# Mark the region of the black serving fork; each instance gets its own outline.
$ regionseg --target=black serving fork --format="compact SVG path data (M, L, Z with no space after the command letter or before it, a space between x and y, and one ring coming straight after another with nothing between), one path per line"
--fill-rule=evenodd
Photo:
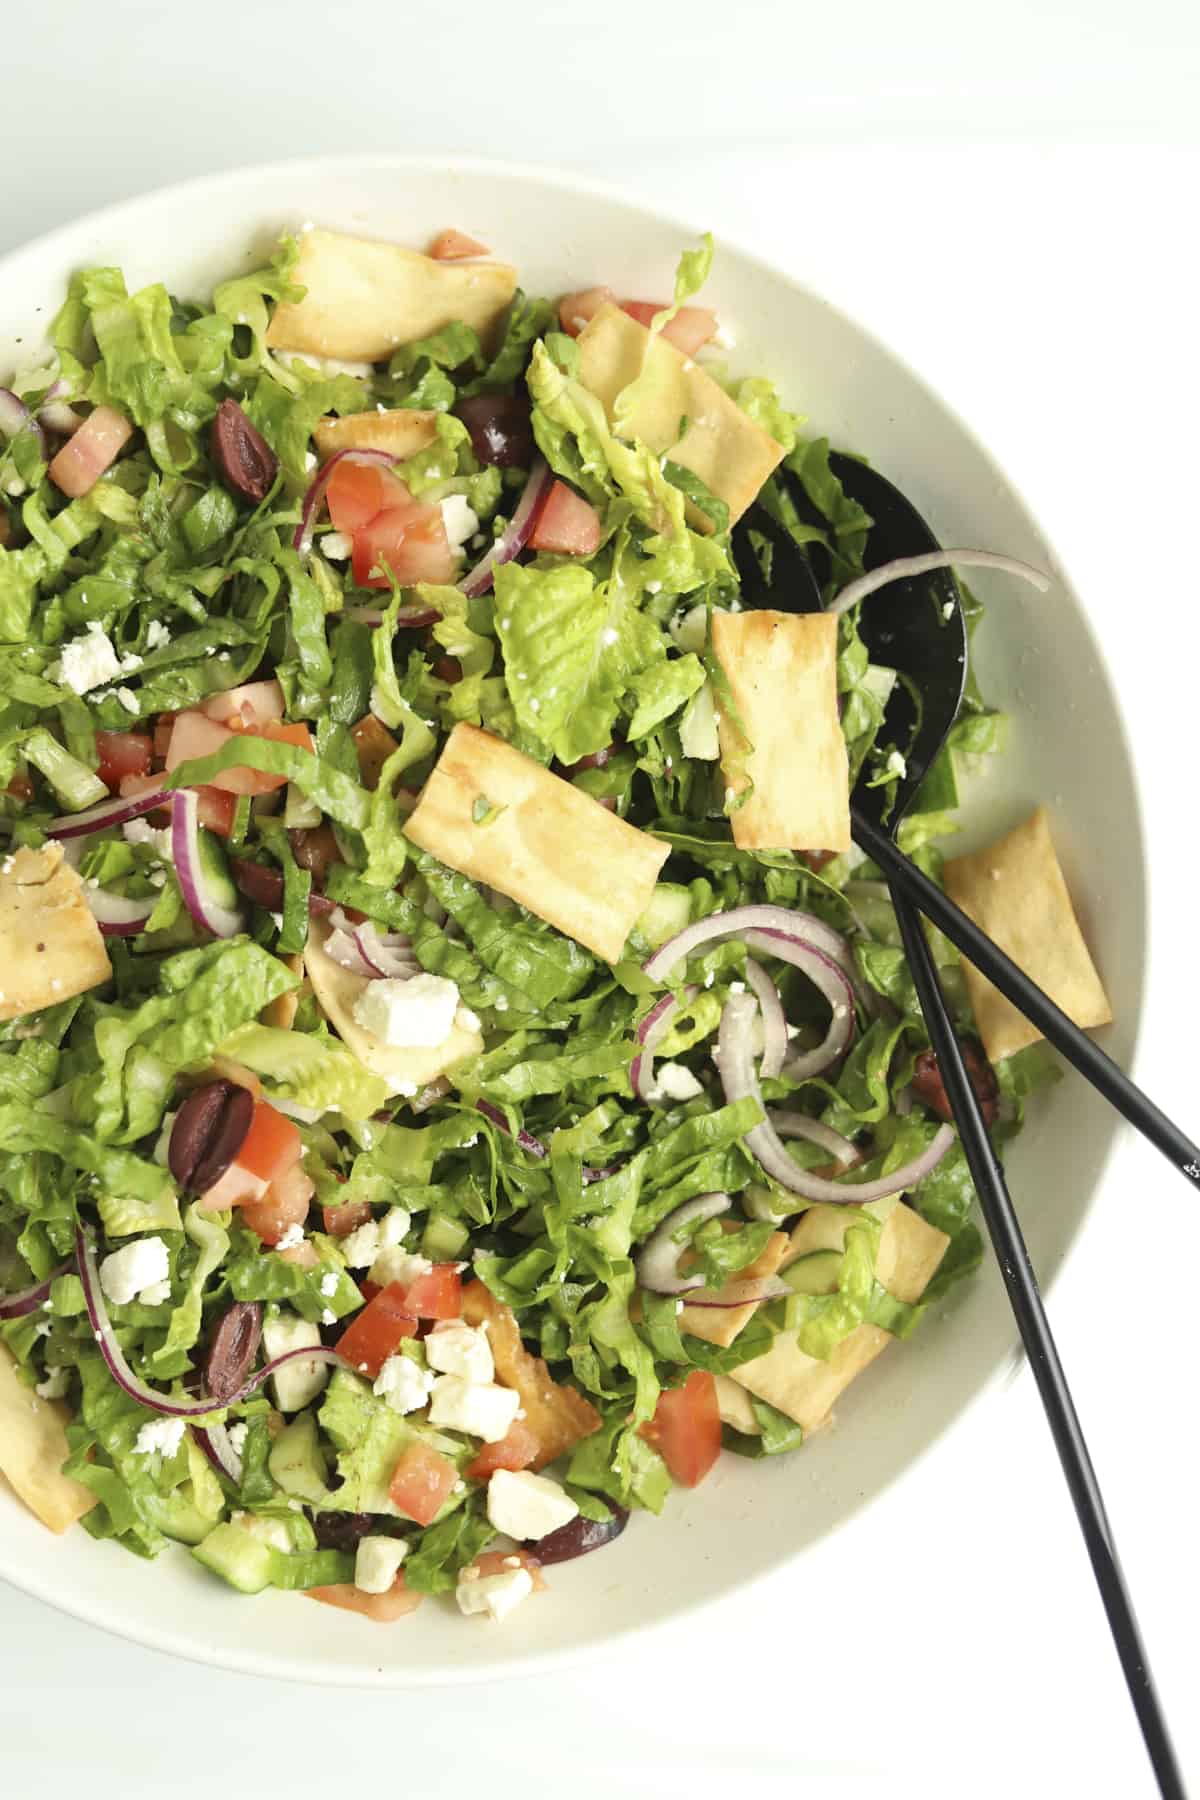
M914 984L988 1230L1072 1497L1115 1643L1160 1791L1168 1800L1185 1800L1182 1778L1155 1688L1098 1484L1012 1201L949 1015L918 907L1130 1118L1129 1095L1115 1096L1062 1040L1061 1024L1118 1075L1139 1103L1133 1122L1145 1131L1147 1115L1170 1129L1169 1148L1158 1129L1147 1133L1194 1180L1199 1152L1091 1042L895 845L895 833L958 715L968 669L968 640L961 593L951 572L943 569L906 579L862 606L857 627L872 659L897 671L880 738L903 747L903 772L893 785L869 786L862 771L852 797L853 839L885 873ZM734 529L732 542L745 604L795 612L823 611L821 592L812 564L791 533L756 503ZM889 481L858 459L834 454L830 463L846 491L874 520L868 541L867 568L940 548L923 518ZM807 504L797 490L790 495L802 515ZM1000 980L1004 963L1017 979ZM1043 1003L1028 1007L1029 989Z

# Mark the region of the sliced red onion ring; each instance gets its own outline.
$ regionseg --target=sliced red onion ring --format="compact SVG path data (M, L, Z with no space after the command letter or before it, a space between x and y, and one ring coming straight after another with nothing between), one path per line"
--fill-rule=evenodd
M953 1128L943 1125L923 1154L887 1176L870 1182L842 1185L801 1170L791 1158L770 1120L765 1120L745 1134L744 1142L766 1172L787 1189L809 1200L835 1204L866 1204L915 1187L942 1159L955 1140ZM719 1032L719 1070L727 1101L731 1103L749 1097L762 1104L754 1063L752 1028L758 1004L751 993L731 995L723 1012Z
M514 558L524 546L532 531L539 505L553 478L552 470L540 456L533 461L526 484L512 518L505 531L486 551L480 560L458 583L460 590L470 599L488 592L493 584L495 569Z
M1012 557L976 549L950 549L893 560L863 575L847 586L826 609L830 614L840 615L871 594L894 581L956 566L987 568L1011 574L1028 582L1044 592L1051 587L1051 579L1044 571Z
M353 928L353 940L358 953L372 976L388 978L406 978L414 974L420 966L416 957L411 951L411 940L402 934L389 934L385 937L379 934L370 920Z
M389 452L375 450L348 448L335 452L318 471L303 498L300 521L293 536L293 549L302 555L306 555L311 547L315 524L332 475L337 466L346 461L355 463L389 467L393 466L396 460Z
M125 936L139 933L157 904L157 895L129 898L117 895L104 888L85 883L83 889L86 904L99 925L103 935Z
M790 1080L801 1081L822 1073L845 1054L853 1039L855 1028L854 991L849 978L841 966L822 951L782 933L768 930L747 932L744 937L748 947L773 955L798 967L818 990L831 1008L831 1021L825 1037L819 1046L794 1058L783 1070Z
M788 1046L788 1026L781 998L776 984L765 969L751 958L747 958L745 971L747 982L758 1000L763 1022L763 1048L759 1064L760 1076L764 1079L777 1077L782 1070Z
M227 1477L236 1488L241 1486L243 1468L242 1459L234 1448L226 1425L215 1423L206 1427L193 1427L193 1435L200 1449L217 1472Z
M223 1400L208 1395L193 1401L165 1395L145 1384L133 1373L116 1338L101 1287L92 1229L81 1223L76 1226L76 1256L90 1324L97 1346L114 1380L132 1399L164 1416L191 1419L223 1414L227 1408L242 1401L266 1382L279 1368L300 1358L329 1365L344 1365L344 1360L337 1350L317 1345L288 1351L266 1363Z
M511 1129L503 1112L493 1104L480 1098L476 1103L476 1109L494 1125L508 1135L512 1135ZM548 1154L547 1146L538 1138L522 1128L517 1132L515 1140L519 1146L540 1160L545 1158Z
M42 1307L49 1295L53 1281L74 1267L74 1258L69 1258L52 1271L44 1280L14 1294L0 1295L0 1322L26 1316Z
M861 1160L860 1153L851 1141L821 1122L802 1114L776 1111L768 1114L772 1127L781 1138L796 1138L812 1142L829 1153L843 1168L847 1168Z
M705 943L758 930L775 932L820 951L844 971L860 1001L866 998L851 951L843 935L811 913L767 904L745 906L713 914L690 925L663 944L643 965L643 972L654 981L663 980L677 962Z
M168 804L172 800L174 791L163 786L136 795L112 797L80 812L59 817L49 822L45 829L48 838L67 839L86 835L120 825L145 813Z
M668 1031L676 1013L691 1002L701 990L693 984L684 988L679 996L669 994L662 997L640 1022L635 1035L642 1051L633 1058L630 1067L630 1079L634 1092L649 1105L655 1103L659 1097L654 1089L653 1074L654 1051Z
M7 388L0 388L0 433L9 438L14 437L25 428L32 428L38 436L44 458L46 447L45 434L41 426L18 396Z
M177 789L172 811L171 834L172 855L185 905L194 922L217 937L232 937L242 928L243 920L240 911L224 906L212 896L201 860L198 832L198 801L194 790Z
M363 979L377 979L378 973L366 959L358 946L354 930L335 927L324 942L323 949L330 958L349 972Z
M729 1210L731 1203L730 1196L722 1192L709 1192L689 1199L667 1215L639 1250L635 1262L638 1283L649 1291L665 1295L677 1295L705 1288L706 1279L702 1273L684 1277L679 1272L678 1265L681 1249L674 1236L682 1227L695 1221L703 1223Z

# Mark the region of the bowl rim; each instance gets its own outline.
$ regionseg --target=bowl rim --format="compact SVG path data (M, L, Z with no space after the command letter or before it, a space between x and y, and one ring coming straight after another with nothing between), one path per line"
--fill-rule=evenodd
M448 1672L440 1667L354 1666L305 1654L305 1667L273 1653L207 1647L191 1635L151 1624L127 1627L98 1600L65 1598L34 1572L11 1567L0 1544L0 1578L56 1611L142 1648L223 1671L293 1684L368 1691L477 1685L497 1680L516 1681L574 1669L584 1663L615 1655L630 1642L660 1635L764 1584L804 1552L798 1550L712 1594L685 1598L662 1614L608 1631L601 1640L506 1658L501 1655ZM693 221L671 210L642 203L618 184L573 170L430 148L400 151L348 151L244 163L144 189L74 216L0 254L0 279L20 260L67 248L84 227L102 230L129 212L170 197L183 205L191 198L285 175L304 176L369 169L477 175L552 189L565 196L585 195L627 210L676 237L698 233ZM718 242L771 282L780 282L831 313L890 362L947 417L1037 530L1052 555L1056 577L1073 599L1110 706L1134 804L1121 829L1134 840L1138 873L1135 899L1141 922L1141 974L1134 1007L1123 1021L1129 1034L1128 1069L1135 1073L1142 1055L1147 999L1153 977L1155 942L1146 845L1146 810L1134 747L1110 659L1062 559L1019 483L1004 469L951 401L900 351L852 311L744 244L735 229L721 231ZM957 1409L950 1421L920 1448L897 1475L847 1508L820 1543L831 1543L851 1521L891 1498L911 1470L937 1449L948 1429L1016 1380L1025 1360L1014 1324L1006 1351ZM1077 1249L1097 1194L1106 1184L1121 1141L1115 1133L1109 1139L1079 1223L1054 1266L1038 1279L1044 1296L1049 1293Z

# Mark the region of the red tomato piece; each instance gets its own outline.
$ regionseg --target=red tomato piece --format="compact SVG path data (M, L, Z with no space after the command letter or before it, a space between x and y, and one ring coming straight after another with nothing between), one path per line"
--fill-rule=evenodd
M352 1367L374 1379L378 1376L385 1361L397 1351L403 1339L416 1337L417 1319L407 1304L404 1287L399 1283L392 1283L379 1291L355 1317L338 1341L336 1348Z
M712 339L718 328L716 315L711 309L685 306L680 309L664 328L661 335L687 356L693 356L701 347ZM624 311L644 326L649 329L656 314L666 308L663 304L629 300L621 303Z
M198 804L198 824L225 838L232 836L236 814L238 795L214 786L200 786L195 790Z
M458 1476L455 1464L419 1439L408 1445L397 1463L390 1482L389 1495L394 1505L403 1513L422 1526L432 1523L450 1495Z
M477 1481L487 1481L496 1470L520 1471L526 1468L535 1461L540 1449L539 1441L524 1421L519 1419L514 1422L503 1440L484 1445L466 1470L467 1477Z
M259 737L313 751L310 729L302 724L265 723L236 732L199 711L189 709L178 714L174 721L166 757L166 768L169 773L184 762L216 753L236 735ZM234 766L215 777L211 786L234 795L254 795L274 791L286 785L286 776L268 773L249 767Z
M242 1221L267 1244L275 1245L293 1225L305 1225L315 1189L313 1183L298 1162L287 1169L272 1182L260 1198L247 1199L241 1206ZM314 1267L318 1259L312 1245L306 1242L283 1254L304 1267Z
M448 542L441 510L436 506L419 506L413 503L386 509L355 532L352 561L354 581L360 586L371 588L390 588L388 569L401 586L425 581L440 584L453 582L457 562Z
M164 763L168 751L172 729L177 714L171 710L159 714L154 724L153 747L154 760L158 764Z
M717 1461L721 1447L721 1424L714 1378L708 1371L693 1370L681 1388L664 1391L660 1396L654 1418L640 1428L640 1434L661 1453L674 1480L687 1487L698 1486Z
M375 1622L391 1622L415 1610L424 1599L422 1593L406 1589L403 1570L400 1570L391 1589L382 1594L372 1594L365 1592L352 1583L345 1583L321 1586L305 1590L309 1597L326 1604L355 1612Z
M249 1132L238 1153L238 1164L269 1183L276 1182L282 1174L299 1161L302 1153L302 1141L296 1124L263 1099L256 1103Z
M336 530L351 535L385 509L413 503L409 489L391 471L378 464L357 463L347 458L337 464L331 473L326 491L326 500L330 518Z
M133 427L129 420L108 406L101 405L83 422L50 462L47 474L65 495L75 499L88 492L103 473L109 468L132 435Z
M477 240L451 227L439 233L431 245L429 252L431 258L442 261L452 261L489 255L489 248Z
M334 1207L326 1206L322 1208L325 1233L338 1238L348 1235L370 1219L372 1215L370 1202L360 1201Z
M572 337L576 337L604 305L612 302L615 297L610 287L599 286L566 295L559 303L559 318L562 331Z
M382 1290L379 1284L371 1282L368 1278L362 1278L357 1284L364 1303L370 1303Z
M111 791L116 791L122 779L132 775L146 775L150 771L153 749L153 741L150 735L137 732L96 730L96 743L99 760L97 772L100 778Z
M461 1317L462 1307L461 1278L456 1264L444 1263L434 1265L431 1271L417 1277L405 1290L406 1309L421 1319L443 1320Z
M590 556L599 548L602 532L600 516L589 502L560 480L555 480L540 509L528 542L531 549L566 554Z

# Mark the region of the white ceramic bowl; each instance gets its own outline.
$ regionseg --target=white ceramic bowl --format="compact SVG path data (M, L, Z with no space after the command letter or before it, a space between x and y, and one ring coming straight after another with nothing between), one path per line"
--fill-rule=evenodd
M427 1603L415 1618L386 1629L288 1595L241 1599L179 1551L147 1564L78 1530L61 1540L50 1535L6 1492L0 1493L0 1575L63 1610L162 1650L248 1672L329 1683L395 1686L533 1672L709 1601L799 1555L882 1494L910 1461L930 1450L972 1400L1011 1365L1015 1329L991 1265L853 1385L834 1428L779 1462L749 1463L728 1454L700 1490L673 1495L664 1518L636 1517L620 1541L600 1554L553 1569L552 1590L497 1630L460 1619L451 1604ZM0 378L28 358L59 302L71 271L84 264L121 264L131 287L160 278L184 296L207 295L216 279L257 266L277 233L309 221L420 246L448 224L472 232L518 266L527 291L553 293L605 281L623 294L667 295L678 250L695 237L697 223L666 219L584 184L502 166L371 155L251 168L156 192L58 230L0 263ZM1012 715L1011 749L974 787L965 844L1006 826L1041 799L1052 806L1057 842L1119 1021L1104 1037L1122 1063L1131 1056L1142 1000L1144 917L1140 815L1131 758L1111 684L1080 604L1063 583L1048 597L981 573L972 583L991 606L977 649L986 692ZM982 545L1054 567L1054 554L1015 490L950 409L881 344L796 282L749 256L720 248L706 298L736 335L736 367L772 373L788 402L837 443L864 452L905 489L944 543ZM1071 1075L1037 1109L1009 1164L1036 1267L1049 1278L1079 1230L1113 1144L1114 1117ZM1120 864L1105 856L1111 818L1123 820Z

